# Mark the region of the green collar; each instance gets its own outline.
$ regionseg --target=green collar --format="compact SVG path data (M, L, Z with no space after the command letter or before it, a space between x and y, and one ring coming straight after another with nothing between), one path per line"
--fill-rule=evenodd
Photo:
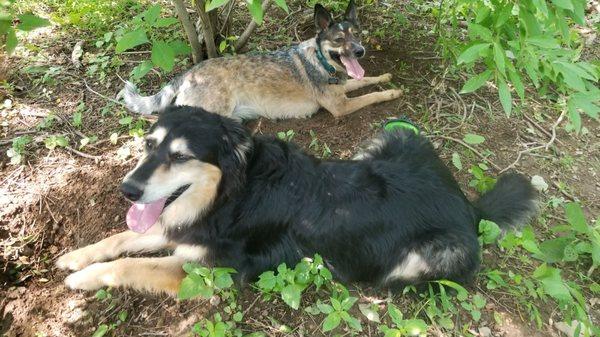
M317 58L321 64L323 66L330 76L328 80L329 85L330 84L339 84L339 79L333 75L337 74L336 73L336 70L332 65L328 63L323 54L320 47L319 42L320 41L317 41L317 45L316 54Z

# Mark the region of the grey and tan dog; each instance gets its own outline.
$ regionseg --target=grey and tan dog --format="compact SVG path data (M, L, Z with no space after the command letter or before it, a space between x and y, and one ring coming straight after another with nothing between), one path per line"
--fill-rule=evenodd
M364 77L364 70L358 61L366 52L360 41L356 7L353 0L350 0L342 22L335 22L331 14L320 4L315 5L314 18L317 30L317 36L292 47L268 53L217 58L204 61L177 77L155 95L146 97L140 95L133 84L128 82L118 96L123 99L130 110L143 114L161 111L171 104L199 107L221 115L238 119L249 119L264 117L273 119L307 117L313 115L321 106L337 117L341 117L369 105L398 98L401 94L401 90L389 90L371 93L353 98L346 97L346 93L366 86L391 81L391 74L374 77Z

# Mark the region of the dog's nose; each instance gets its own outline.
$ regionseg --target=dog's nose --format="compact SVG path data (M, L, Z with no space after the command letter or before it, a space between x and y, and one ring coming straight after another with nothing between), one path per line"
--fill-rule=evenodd
M128 199L132 201L136 201L140 199L144 191L133 184L125 182L124 181L121 185L121 191L124 196Z
M364 56L365 54L365 50L363 46L357 44L353 44L352 47L352 51L354 55L356 58L360 58Z

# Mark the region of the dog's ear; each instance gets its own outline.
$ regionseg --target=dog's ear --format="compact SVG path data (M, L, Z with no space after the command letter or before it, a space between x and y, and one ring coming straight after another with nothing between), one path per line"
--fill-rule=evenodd
M355 2L354 0L350 0L350 2L349 2L344 16L345 20L346 20L352 23L357 26L358 26L358 21L356 7Z
M333 24L333 18L327 9L326 9L321 5L317 3L314 8L314 19L317 30L317 32L320 32L325 30L330 26Z
M222 126L223 132L222 141L218 153L217 159L219 167L222 171L222 175L219 195L225 197L229 195L244 184L248 158L252 151L253 142L249 133L242 125L232 120L224 119Z

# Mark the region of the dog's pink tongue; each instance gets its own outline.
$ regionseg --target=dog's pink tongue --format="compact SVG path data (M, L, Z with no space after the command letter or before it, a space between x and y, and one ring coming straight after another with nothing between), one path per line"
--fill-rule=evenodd
M127 213L126 218L126 222L129 228L133 231L139 233L143 233L147 231L158 219L164 207L167 198L163 198L151 203L146 204L142 204L134 203L130 208Z
M356 58L348 58L344 56L340 56L341 61L345 67L348 75L353 78L359 80L363 78L364 76L364 70L359 63Z

